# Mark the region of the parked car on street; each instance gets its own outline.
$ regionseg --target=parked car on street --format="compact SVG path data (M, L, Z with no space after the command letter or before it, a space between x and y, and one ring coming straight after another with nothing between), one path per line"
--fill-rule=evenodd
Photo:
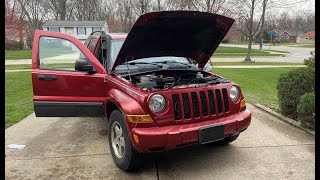
M121 169L127 171L139 168L143 153L161 152L195 144L205 144L214 142L229 143L237 139L240 133L248 128L251 121L251 113L246 108L245 100L239 85L219 75L203 70L212 55L233 23L233 19L212 13L189 11L164 11L147 13L139 17L128 34L107 34L101 31L92 33L83 45L76 37L65 34L39 30L35 30L32 59L32 74L34 111L37 117L105 117L108 122L108 136L111 154L116 165ZM43 45L54 41L54 46Z

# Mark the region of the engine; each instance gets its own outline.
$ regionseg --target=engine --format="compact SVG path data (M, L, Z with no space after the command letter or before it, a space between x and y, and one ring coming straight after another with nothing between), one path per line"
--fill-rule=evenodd
M125 77L129 82L131 78L131 83L135 84L142 89L146 91L149 91L161 89L179 88L192 87L197 87L204 86L210 84L215 84L226 83L230 82L230 81L219 76L215 75L213 76L209 73L201 71L158 71L160 72L147 73L136 75L129 77L130 76Z

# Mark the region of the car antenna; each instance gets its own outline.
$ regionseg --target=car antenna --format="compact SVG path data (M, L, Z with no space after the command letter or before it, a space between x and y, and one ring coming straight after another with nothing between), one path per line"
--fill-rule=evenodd
M127 70L129 77L131 83L132 81L130 74L129 67L128 63L127 58L125 58L127 67ZM132 56L131 62L132 61L134 57Z

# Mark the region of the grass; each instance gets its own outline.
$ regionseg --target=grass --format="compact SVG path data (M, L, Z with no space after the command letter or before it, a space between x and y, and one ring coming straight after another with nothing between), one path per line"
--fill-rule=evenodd
M229 47L219 46L215 52L214 51L213 57L232 57L239 56L243 57L246 56L247 50L247 48ZM272 51L275 52L279 52L277 53L270 53L270 51L261 51L257 49L252 49L251 51L251 55L252 57L259 56L281 56L283 55L278 53L286 53L288 52L280 51Z
M8 60L26 59L31 59L32 57L32 53L31 49L27 50L6 50L5 53L5 59Z
M278 79L281 74L287 72L294 68L270 68L248 69L230 69L221 68L217 69L214 69L214 73L215 73L231 80L238 84L241 88L245 98L247 102L254 103L259 103L272 109L278 111L279 107L277 94L277 90L276 88Z
M6 50L5 53L5 59L8 60L12 60L27 59L31 59L32 57L32 50L30 49L26 50ZM72 50L67 48L53 48L51 49L47 48L43 48L41 51L41 58L46 58L61 55L68 54L72 53Z
M70 54L75 52L71 51L73 50L69 48L40 48L39 53L40 51L39 55L40 59L45 58L53 57L56 56Z
M295 63L279 62L256 62L252 63L242 62L212 62L214 68L214 66L239 66L243 65L247 66L264 65L305 65L302 63Z
M229 47L227 47L219 46L213 55L215 57L229 57L246 56L247 50L247 48ZM30 59L32 58L32 51L31 49L29 50L6 50L5 53L5 59L8 60ZM69 49L57 48L47 49L49 48L43 48L41 56L42 58L49 57L66 54L72 53L73 52ZM281 56L281 54L273 54L267 51L261 51L256 49L252 49L251 54L251 56L255 57L256 56ZM273 52L286 53L288 52L283 51L276 51L272 50Z
M31 64L23 64L19 65L6 65L5 68L7 70L14 70L27 69L31 69ZM74 68L74 63L62 63L60 64L50 64L50 68Z
M33 96L32 89L31 72L12 72L8 73L5 73L5 127L7 128L14 124L18 122L33 112L33 105L32 94Z

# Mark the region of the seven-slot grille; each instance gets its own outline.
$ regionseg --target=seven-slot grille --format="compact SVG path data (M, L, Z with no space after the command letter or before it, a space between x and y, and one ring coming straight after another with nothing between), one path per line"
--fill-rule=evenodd
M183 118L185 119L196 118L200 117L200 115L204 116L213 115L217 113L220 114L224 112L228 112L229 110L229 106L228 95L227 91L224 87L222 90L219 89L204 91L195 92L178 94L173 94L172 97L173 102L174 116L175 120L179 120ZM181 98L178 97L181 96Z

